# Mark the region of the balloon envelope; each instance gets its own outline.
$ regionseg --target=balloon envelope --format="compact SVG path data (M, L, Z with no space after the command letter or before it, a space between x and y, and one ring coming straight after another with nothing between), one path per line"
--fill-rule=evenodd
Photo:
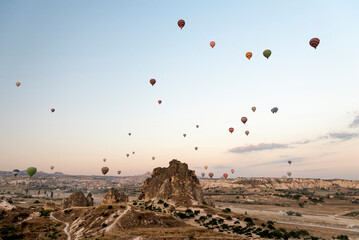
M135 151L133 151L132 153L134 156L135 152Z
M213 41L212 42L211 40L210 45L212 48L215 46L215 42Z
M309 42L310 46L311 46L316 49L320 42L319 38L312 38Z
M203 178L205 175L205 173L202 172L201 175Z
M290 160L287 162L290 164L293 162Z
M131 156L129 155L131 154L126 154L127 157Z
M245 133L248 137L249 134L249 131L245 131Z
M229 132L232 134L234 130L235 129L231 127L230 129L229 127Z
M20 170L18 169L14 169L12 172L14 176L17 176L19 174Z
M101 172L102 170L103 175L106 175L108 173L109 169L108 167L102 167Z
M50 169L53 170L54 168L54 166L51 166Z
M16 86L18 87L22 84L20 82L16 82Z
M251 108L254 113L256 111L256 107L252 106L254 107Z
M156 82L156 80L152 78L151 80L150 78L150 84L153 86Z
M103 162L106 162L106 158L103 158Z
M209 169L208 168L208 166L204 166L205 170Z
M289 177L293 174L291 172L287 172L287 174Z
M153 155L152 160L155 160L155 157Z
M196 128L199 128L199 125L196 125Z
M55 109L53 108L52 107L51 112L55 112Z
M214 174L211 172L208 174L210 178L213 178Z
M250 60L252 56L252 52L247 52L246 55L246 57Z
M241 120L244 124L247 122L247 117L242 117Z
M28 169L27 167L27 172L30 177L34 175L37 171L38 170L34 167L29 167Z
M271 56L271 50L268 49L264 51L263 54L267 59Z
M234 169L231 169L231 173L233 174L234 173Z
M119 170L116 172L119 174L121 174L121 171Z
M223 176L226 180L228 176L228 174L226 173L224 173Z
M196 152L198 149L198 147L195 147Z
M186 134L183 134L184 137L186 137Z
M181 20L178 21L178 26L182 29L185 25L185 21L181 19Z
M158 103L161 104L162 102L162 100L158 100Z

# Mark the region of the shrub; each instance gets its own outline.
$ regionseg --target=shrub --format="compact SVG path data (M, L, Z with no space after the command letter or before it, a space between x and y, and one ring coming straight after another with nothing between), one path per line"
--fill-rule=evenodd
M226 220L232 220L232 217L231 216L227 216Z
M39 200L35 200L34 203L35 204L37 204L41 202Z
M231 211L231 209L230 208L226 208L221 211L225 213L230 213Z
M53 210L41 210L40 212L40 216L44 216L45 217L49 216L52 211Z
M160 199L157 203L158 204L163 204L164 202L164 201Z

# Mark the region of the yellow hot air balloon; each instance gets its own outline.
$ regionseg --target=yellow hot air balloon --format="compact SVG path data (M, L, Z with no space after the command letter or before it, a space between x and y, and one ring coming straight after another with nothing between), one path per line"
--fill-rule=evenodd
M253 54L251 53L253 52L247 52L246 55L246 57L250 60Z
M204 166L205 170L209 169L208 168L208 166Z

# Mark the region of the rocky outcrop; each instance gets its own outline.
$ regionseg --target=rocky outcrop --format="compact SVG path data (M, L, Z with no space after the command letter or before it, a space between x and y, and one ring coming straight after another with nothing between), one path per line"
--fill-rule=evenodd
M112 187L106 195L105 195L101 201L101 204L114 204L123 202L127 202L128 201L128 197L124 192L120 192L117 190L113 188Z
M140 193L139 200L151 200L156 199L169 200L173 200L177 203L187 205L194 200L200 203L204 202L204 197L202 191L201 185L194 171L188 169L188 165L179 161L174 159L168 164L170 164L168 168L154 168L151 178L146 179Z
M12 210L16 208L15 206L11 204L6 201L2 201L0 204L0 210L3 210L8 211Z
M43 210L55 210L56 208L55 202L54 202L50 200L48 201L46 201L43 208L45 209Z
M75 192L68 197L63 199L61 205L61 209L64 209L72 207L84 207L93 206L93 199L91 196L85 197L85 195L80 191L76 192Z

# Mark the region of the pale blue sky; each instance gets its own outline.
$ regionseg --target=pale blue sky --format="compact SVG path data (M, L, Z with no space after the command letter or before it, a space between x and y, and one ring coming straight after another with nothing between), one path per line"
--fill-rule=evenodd
M0 170L24 169L30 165L47 172L50 165L55 165L55 170L73 174L99 174L103 165L110 167L109 175L114 175L119 168L124 175L140 174L157 166L167 166L169 161L174 158L187 163L199 174L203 165L208 165L217 176L234 168L239 176L281 176L291 169L294 177L350 178L358 180L359 126L350 128L350 124L358 115L359 93L359 32L359 1L131 1L0 1ZM316 50L309 46L308 41L316 36L322 41ZM259 151L261 144L280 144L284 147ZM272 49L272 55L268 60L261 55L264 49ZM186 24L182 31L177 25L178 19L184 19ZM229 151L246 147L255 150L250 152ZM284 162L288 159L301 159L290 166ZM250 62L245 55L248 50L254 53ZM280 109L274 116L269 110L275 106ZM248 116L245 127L240 121L241 116ZM151 77L158 81L153 88L149 83ZM232 136L228 131L229 126L236 128ZM212 50L209 41L215 41L216 45ZM18 80L23 84L18 88L14 85ZM133 151L137 153L126 158L126 154ZM257 106L257 111L252 113L251 106ZM250 135L245 137L244 130L250 130ZM101 163L104 156L109 160L105 164ZM164 100L161 106L156 103L159 99ZM52 107L56 109L56 113L49 112ZM296 144L306 140L310 142Z

